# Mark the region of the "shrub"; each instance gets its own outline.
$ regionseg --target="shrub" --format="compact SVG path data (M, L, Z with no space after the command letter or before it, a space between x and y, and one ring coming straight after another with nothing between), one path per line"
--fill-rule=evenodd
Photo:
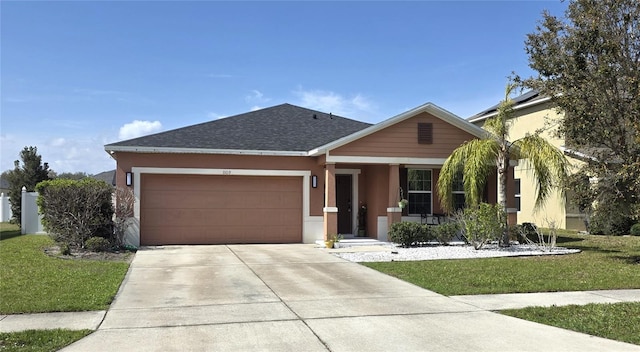
M631 228L629 233L634 236L640 236L640 223L635 223Z
M417 235L416 240L416 245L420 245L425 244L435 239L435 232L433 231L431 226L425 225L420 225L420 230Z
M463 235L468 242L473 245L476 250L480 249L486 243L493 241L497 241L501 236L504 230L506 215L502 207L498 204L493 205L481 202L478 206L470 207L456 214L456 218L460 224Z
M60 246L60 251L61 255L71 255L71 250L68 244L66 243L61 243Z
M391 241L405 247L416 245L421 242L426 242L430 240L430 229L428 229L426 225L414 222L401 222L392 224L388 234Z
M85 243L85 248L91 251L96 252L101 252L109 250L111 246L110 242L106 238L100 237L90 237Z
M86 240L91 237L100 237L109 238L112 234L112 218L113 212L112 197L112 187L103 181L88 178L80 180L59 179L41 182L36 186L39 196L37 201L42 218L43 225L51 237L57 242L61 242L76 247L84 247Z
M434 227L433 231L435 240L442 244L448 244L456 235L459 229L457 223L453 222L447 222Z
M112 242L116 246L120 247L124 246L125 235L129 225L129 221L134 215L134 210L135 196L131 188L123 188L119 187L115 189L115 198L116 202L114 210L114 221L113 226L114 228Z
M627 215L613 209L609 209L610 207L605 205L599 204L595 213L592 217L589 226L589 233L597 235L607 235L620 236L629 234L633 221L630 216Z
M538 243L539 241L539 236L537 226L533 223L526 222L521 225L516 225L515 231L517 231L517 240L521 243L531 243L529 242Z

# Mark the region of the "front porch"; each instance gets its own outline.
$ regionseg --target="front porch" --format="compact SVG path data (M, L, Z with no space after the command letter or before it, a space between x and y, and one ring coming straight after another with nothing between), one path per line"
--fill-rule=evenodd
M388 230L393 223L404 221L425 222L424 216L430 217L434 214L446 214L440 204L440 199L436 190L436 185L444 159L433 159L426 163L419 164L381 163L355 164L337 163L325 163L323 220L324 230L324 239L328 239L337 234L351 236L355 238L368 238L386 242ZM497 180L494 174L487 184L485 192L487 202L496 202ZM454 192L457 207L464 207L464 192L460 183ZM399 204L401 199L408 199L407 207L401 208Z

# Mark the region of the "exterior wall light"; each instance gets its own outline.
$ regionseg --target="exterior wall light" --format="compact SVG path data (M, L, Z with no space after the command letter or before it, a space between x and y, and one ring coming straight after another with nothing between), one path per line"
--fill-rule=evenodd
M313 175L311 179L312 187L313 188L317 188L318 184L318 180L317 175Z
M131 186L133 182L133 173L131 172L126 172L126 186Z

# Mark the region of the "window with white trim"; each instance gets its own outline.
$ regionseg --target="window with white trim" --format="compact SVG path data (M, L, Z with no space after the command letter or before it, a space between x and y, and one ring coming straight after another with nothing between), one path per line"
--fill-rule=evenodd
M464 188L463 175L460 171L455 176L452 187L453 201L454 210L464 209L466 205L466 200Z
M515 206L517 210L517 211L521 211L521 180L519 179L514 179L515 187L514 193L515 199Z
M408 179L407 185L408 189L408 214L413 215L432 214L432 171L423 169L407 169Z

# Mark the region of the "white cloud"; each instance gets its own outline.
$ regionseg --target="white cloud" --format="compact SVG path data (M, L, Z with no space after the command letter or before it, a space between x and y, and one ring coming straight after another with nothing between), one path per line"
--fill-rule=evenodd
M224 115L213 112L210 112L206 114L209 119L220 119L228 116L229 115Z
M254 105L266 103L270 101L271 99L264 96L264 94L258 90L252 90L250 94L245 97L245 101L250 104L254 104Z
M130 139L149 134L153 133L158 132L162 129L162 124L158 121L148 121L134 120L133 122L125 124L120 128L119 133L119 138L122 140Z
M1 161L0 166L1 171L13 169L13 161L18 160L20 151L26 146L36 146L43 162L47 162L52 170L58 173L67 172L84 172L92 174L114 169L116 164L114 160L104 151L104 145L114 140L114 136L96 136L86 137L70 136L48 139L40 135L27 134L23 135L9 135L3 134L0 138Z
M59 147L63 146L66 142L65 138L54 138L50 143L51 146L55 147Z
M376 108L373 103L361 94L356 94L350 97L346 97L332 91L314 90L303 90L301 88L294 92L300 101L296 104L312 109L316 109L325 112L329 112L346 117L353 118L359 118L370 119L375 113Z

